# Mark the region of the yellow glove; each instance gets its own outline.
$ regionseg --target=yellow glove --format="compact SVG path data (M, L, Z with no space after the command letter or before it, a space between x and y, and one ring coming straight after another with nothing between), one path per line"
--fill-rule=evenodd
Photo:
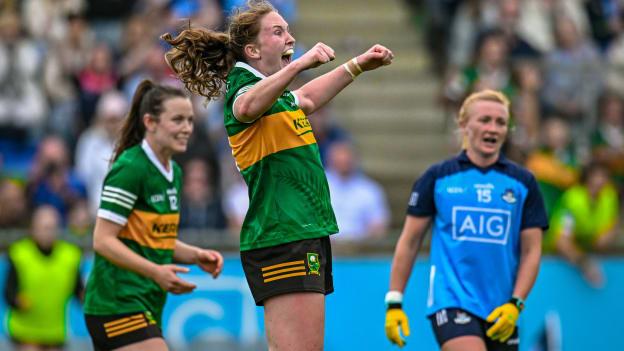
M495 321L494 325L487 330L486 335L493 340L499 340L500 342L504 342L511 337L514 331L518 317L519 317L520 309L516 305L511 302L507 302L493 310L486 320L487 322L491 323Z
M386 313L385 330L387 338L394 344L396 344L400 347L405 346L406 342L401 336L401 331L404 337L409 336L410 332L408 321L408 319L406 315L401 308L389 308Z

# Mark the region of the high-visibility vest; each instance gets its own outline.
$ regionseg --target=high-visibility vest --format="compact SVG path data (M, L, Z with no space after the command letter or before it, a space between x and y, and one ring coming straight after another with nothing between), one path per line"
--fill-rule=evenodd
M11 308L8 315L8 330L11 337L20 342L26 342L42 344L59 344L64 343L66 335L66 318L67 304L74 292L81 256L80 249L74 245L61 241L56 241L53 246L52 253L47 256L42 253L32 239L27 238L18 241L9 247L8 254L14 265L17 273L18 289L18 295L26 301L27 307L23 310Z

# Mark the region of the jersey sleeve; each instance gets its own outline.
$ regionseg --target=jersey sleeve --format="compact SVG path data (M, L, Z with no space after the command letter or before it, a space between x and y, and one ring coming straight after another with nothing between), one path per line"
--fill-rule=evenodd
M231 97L232 104L231 106L232 110L232 114L237 120L238 118L234 112L234 107L236 100L254 86L261 79L251 74L242 74L237 77L234 81L232 86Z
M434 199L434 192L436 177L436 167L431 167L417 180L413 186L408 205L407 214L414 216L425 217L436 215L436 211Z
M527 199L524 204L522 217L521 230L528 228L533 228L538 227L544 230L548 229L548 219L545 208L544 201L535 178L531 175L528 185Z
M140 191L141 178L140 173L127 164L123 165L118 164L113 167L106 177L104 183L101 195L100 207L98 211L97 216L111 221L121 225L126 225L128 217L132 211L138 198Z

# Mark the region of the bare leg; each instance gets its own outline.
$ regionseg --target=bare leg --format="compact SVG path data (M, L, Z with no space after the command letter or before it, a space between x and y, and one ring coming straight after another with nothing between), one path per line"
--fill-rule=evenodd
M442 351L487 351L486 346L484 342L480 337L474 336L462 336L449 340L442 345Z
M270 351L323 351L324 340L325 296L320 293L301 292L281 295L270 298L264 302L266 332Z
M117 351L142 351L146 350L155 351L168 351L168 347L163 338L151 338L146 340L128 345L114 350Z

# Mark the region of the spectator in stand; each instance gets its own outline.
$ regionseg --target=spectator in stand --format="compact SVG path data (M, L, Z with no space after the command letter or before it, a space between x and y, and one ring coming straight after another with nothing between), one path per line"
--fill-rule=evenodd
M452 110L457 110L458 106L469 93L487 89L491 89L501 91L511 98L512 94L512 90L511 69L509 64L508 45L506 38L503 32L499 30L491 30L481 34L478 41L476 56L472 64L468 66L450 78L444 89L444 94L446 99L449 103Z
M81 124L79 132L90 125L95 113L97 101L102 94L117 87L118 78L113 66L113 58L111 49L107 44L101 43L92 49L87 66L78 74L78 80L80 103L81 118L80 123Z
M509 55L512 61L519 59L525 59L529 58L534 59L541 57L541 52L528 41L524 38L525 34L521 31L519 26L521 14L521 0L504 0L498 2L498 9L499 11L497 25L502 31L506 37L509 48Z
M447 69L449 45L451 34L451 23L453 23L459 6L464 1L460 0L447 0L443 1L435 0L424 0L425 28L424 37L426 41L425 44L429 52L430 57L430 61L435 72L439 77L443 76ZM407 1L407 3L413 7L412 12L416 13L421 10L418 6L420 1Z
M181 87L180 83L174 76L164 59L165 51L157 42L151 42L149 48L146 48L147 52L139 69L134 71L131 75L125 77L125 80L122 88L129 100L141 80L148 79L158 84Z
M606 50L617 35L622 32L622 24L621 16L624 9L620 0L585 0L585 7L590 24L592 37L594 41L602 51Z
M27 223L27 202L25 192L22 186L13 180L0 178L0 228L24 228Z
M387 232L389 221L389 210L383 189L373 180L367 176L359 169L353 145L345 141L335 143L330 147L328 155L327 178L330 190L331 202L335 212L340 232L333 240L356 241L361 241L369 239L375 239L383 237Z
M555 21L554 26L557 48L545 57L543 98L548 113L557 114L571 122L573 127L572 133L576 140L583 143L584 131L591 130L593 110L597 96L602 86L602 78L601 61L598 51L587 37L581 35L574 22L568 17L557 15Z
M43 67L43 58L33 41L24 34L20 17L16 13L10 12L0 13L0 138L17 145L21 145L42 133L47 111L47 105L42 87L39 82L37 75Z
M613 39L605 54L606 64L606 88L624 97L624 30L617 37Z
M575 155L570 137L569 126L565 120L555 117L550 117L542 124L541 147L529 155L526 162L526 166L535 176L544 199L546 211L549 216L552 216L554 208L559 199L564 192L578 181L578 162Z
M237 237L240 231L249 207L248 187L244 180L234 167L233 161L229 160L226 163L231 167L222 167L229 170L223 178L225 180L229 180L228 185L224 187L224 209L227 220L229 233Z
M315 136L319 150L322 163L326 166L328 151L334 143L347 141L351 139L350 133L336 123L331 107L327 105L314 112L310 117L310 122L314 131Z
M50 42L62 40L66 35L69 24L66 19L69 14L81 12L85 5L83 0L22 0L22 11L21 16L24 20L25 27L29 34L36 40L45 45Z
M180 219L180 228L197 230L208 229L222 230L226 229L226 220L219 193L215 187L215 183L211 178L214 172L210 169L210 165L202 158L195 158L186 162L183 172L184 176L182 200Z
M79 130L77 125L79 121L78 100L78 88L76 84L76 78L87 64L89 56L94 44L93 34L84 18L81 14L74 13L67 15L67 32L61 40L50 42L46 56L43 80L47 95L51 104L51 109L46 128L51 132L63 136L66 141L73 145L78 137Z
M512 114L514 117L514 130L510 137L507 153L508 157L519 163L524 163L528 154L535 150L539 143L539 135L542 111L540 96L542 87L541 72L537 62L530 60L523 60L516 63L513 70L514 76L515 93L513 97L512 108Z
M590 258L590 254L597 251L604 251L612 245L616 238L619 212L620 210L617 192L610 180L608 169L599 163L593 162L583 169L581 176L581 184L572 187L563 194L550 221L550 229L544 239L545 250L555 250L580 269L585 279L593 286L598 287L604 285L604 278L601 271L596 262Z
M81 200L85 200L87 195L85 186L76 174L70 167L67 147L64 141L60 137L54 136L48 136L40 142L34 162L31 169L31 172L27 187L29 199L32 207L36 207L44 204L51 205L57 209L61 215L62 223L66 226L69 213L73 206L79 204Z
M553 22L557 16L565 16L571 19L580 32L584 35L588 34L589 30L588 19L584 7L584 0L522 0L520 4L520 11L521 15L518 24L518 31L531 45L543 53L552 51L555 47L555 40L553 30Z
M100 195L105 176L109 169L114 148L124 118L128 110L128 102L119 91L109 91L100 98L97 105L94 124L81 134L76 147L75 168L78 175L86 185L88 198L88 206L90 217L94 219L100 203Z
M490 28L494 26L498 18L498 10L497 3L492 0L463 0L458 6L452 23L446 24L450 27L451 33L448 48L449 69L452 73L455 69L461 69L471 64L473 60L474 54L478 49L478 35L486 28Z
M595 130L593 131L591 139L592 155L595 160L602 163L608 168L620 191L624 190L624 102L622 97L611 92L607 92L602 95L598 105L598 123Z

